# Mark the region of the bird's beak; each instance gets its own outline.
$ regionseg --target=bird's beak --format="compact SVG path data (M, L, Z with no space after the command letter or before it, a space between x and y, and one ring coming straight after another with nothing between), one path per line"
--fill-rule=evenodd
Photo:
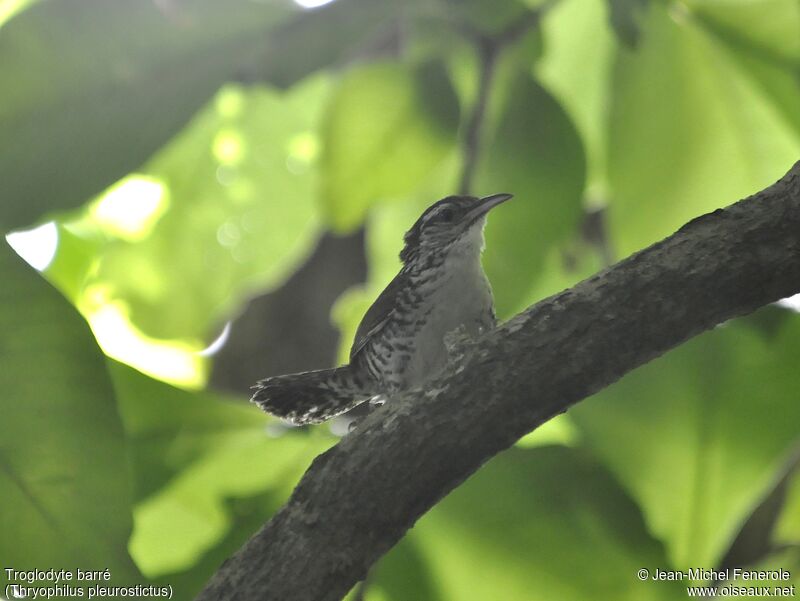
M490 210L500 204L512 198L513 194L503 193L499 193L484 197L478 200L477 204L469 211L468 221L470 222L485 214Z

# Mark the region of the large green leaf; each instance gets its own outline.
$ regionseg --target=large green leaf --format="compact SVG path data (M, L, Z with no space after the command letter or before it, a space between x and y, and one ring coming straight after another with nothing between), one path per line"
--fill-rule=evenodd
M568 116L551 95L526 73L521 73L511 84L498 126L486 146L476 181L478 193L511 192L516 197L493 212L488 219L484 265L494 290L497 312L500 317L507 317L528 304L532 299L530 293L548 253L574 235L581 215L581 202L585 179L585 158L580 138Z
M90 240L94 235L92 228L100 228L107 241L95 254L96 263L82 263L87 270L83 296L77 300L88 314L99 308L92 303L120 302L128 309L131 322L148 335L158 338L208 339L222 321L228 319L254 291L277 286L289 275L311 248L318 230L313 191L317 183L316 159L319 146L316 129L329 84L324 77L311 78L285 92L259 87L226 86L188 126L142 168L135 177L124 180L95 201L74 231L83 230ZM139 188L161 189L161 212L143 233L128 234L104 214L105 207L134 211L144 200ZM49 273L59 282L59 255Z
M693 217L746 196L777 180L800 155L800 138L773 97L742 66L736 56L692 19L683 18L655 3L648 9L638 52L620 52L615 73L611 118L609 164L612 193L610 224L614 245L624 256L665 236ZM795 94L794 112L800 111L800 93Z
M780 56L773 52L755 47L735 31L721 26L711 17L701 12L701 22L704 27L727 52L731 60L739 69L750 85L767 101L772 104L778 115L789 128L793 128L795 137L800 139L800 63L800 56L793 59ZM784 10L773 13L760 8L762 17L767 16L772 22L781 21L790 24L800 20L800 4L794 3L793 7L783 1ZM789 37L785 34L774 38L770 41L782 48L790 48ZM790 31L800 31L800 24L790 26ZM800 45L800 36L793 37L795 45ZM742 30L748 31L746 25ZM784 26L776 24L780 29Z
M758 54L768 53L781 58L792 60L797 64L800 58L800 5L794 0L687 0L686 5L688 10L694 13L707 22L734 35Z
M494 599L509 601L564 600L615 600L678 599L681 590L674 583L639 581L636 570L666 566L663 548L647 535L638 509L603 468L584 454L560 447L525 450L514 449L498 456L421 519L409 536L419 549L439 593L430 599L464 601ZM400 601L404 596L387 597ZM376 586L381 586L379 570Z
M260 495L250 496L243 499L239 498L229 499L224 502L225 509L230 516L231 525L225 536L203 554L186 569L179 572L170 572L153 580L160 585L172 585L174 593L172 600L177 601L192 601L222 564L242 547L249 538L262 527L275 511L278 501L273 490ZM282 497L280 503L286 500Z
M616 42L606 20L605 9L606 3L602 0L566 0L557 4L546 15L542 23L544 46L543 56L535 66L536 72L544 85L551 91L568 113L579 132L585 148L588 166L587 179L587 194L591 200L605 200L607 193L606 170L608 105L610 90L610 78Z
M323 126L322 187L322 208L331 225L338 230L349 230L361 223L370 204L385 198L404 196L417 189L447 155L453 145L459 118L458 102L444 68L435 62L413 67L397 62L381 62L354 68L343 77L330 103Z
M0 406L3 427L0 444L0 565L19 570L37 568L110 570L115 580L134 584L143 582L126 551L131 525L131 495L125 441L114 401L114 393L102 355L85 322L63 297L26 264L4 243L0 249L0 278L3 282L0 298ZM0 582L8 582L6 571L1 571Z
M307 436L300 433L270 434L266 427L270 420L256 407L239 400L219 398L209 393L187 392L147 377L122 364L112 364L111 369L130 446L137 486L137 502L131 551L142 571L153 577L191 569L201 557L226 540L237 523L255 514L264 519L284 502L311 459L336 441L319 430ZM209 572L197 576L208 578ZM205 571L215 567L205 565Z
M0 29L0 177L3 184L3 202L0 206L0 229L11 229L27 225L51 210L75 206L138 166L184 124L191 114L261 46L270 26L290 12L291 2L260 3L244 0L222 3L206 0L175 3L135 2L124 0L77 0L38 3L14 18Z
M791 448L800 440L800 406L797 402L800 376L795 364L800 348L800 319L794 317L769 339L741 323L731 323L699 337L635 372L569 412L586 438L641 506L650 531L666 543L671 562L676 568L715 567L744 521L780 476Z

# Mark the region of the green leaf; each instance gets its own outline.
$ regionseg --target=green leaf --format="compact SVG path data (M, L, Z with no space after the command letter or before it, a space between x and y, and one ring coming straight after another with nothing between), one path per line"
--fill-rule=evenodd
M705 334L626 376L623 380L569 412L586 439L641 506L650 531L666 543L671 564L678 569L716 566L748 515L774 485L793 445L800 441L800 405L796 402L800 379L794 362L800 351L800 319L794 318L768 340L752 329L735 322Z
M37 0L2 0L0 3L0 28L9 20L22 12Z
M800 58L800 4L793 0L687 0L686 8L707 24L730 33L746 45L756 54L768 54L793 61L797 64Z
M76 206L138 166L182 126L216 89L251 59L253 51L262 45L270 26L288 14L290 4L263 3L240 0L223 4L207 0L165 4L119 0L74 0L70 2L44 2L36 4L4 25L0 33L0 127L0 179L3 183L4 202L0 206L0 229L12 229L26 226L48 212Z
M86 323L61 295L28 266L5 244L0 249L0 278L3 282L0 305L0 413L3 417L3 433L0 449L0 566L21 570L36 568L110 570L115 581L135 584L143 581L125 549L131 529L131 494L125 441L115 404L114 392L101 354ZM1 572L0 583L8 580L5 570Z
M781 512L774 529L773 538L776 544L781 545L785 544L790 545L800 545L800 470L796 469L794 475L790 478L785 495L783 506Z
M240 433L264 432L267 417L260 410L241 399L225 398L206 392L193 392L174 387L149 377L123 364L109 360L109 367L116 393L126 435L130 441L130 454L134 464L135 500L140 501L155 493L206 453L215 448L217 442Z
M581 201L585 178L585 159L580 137L565 112L546 90L526 74L520 74L511 84L499 124L483 152L484 159L479 167L476 185L480 193L509 192L515 195L514 199L493 212L488 219L484 265L493 287L498 316L505 318L527 305L531 298L530 293L548 253L574 235L581 215Z
M534 430L517 441L516 445L522 447L531 448L539 446L555 445L576 446L579 439L579 433L567 414L562 414L546 422Z
M794 597L800 584L800 548L796 547L781 550L771 554L752 566L746 566L739 568L744 572L750 572L746 578L742 572L735 574L735 568L729 569L730 579L721 586L731 586L740 587L738 595L734 595L731 591L727 596L746 596L741 591L741 587L751 587L752 594L752 587L766 587L771 590L771 597ZM788 573L788 579L778 579L770 577L763 578L763 572L768 572L782 574ZM759 595L749 594L750 597L764 598L768 595Z
M747 196L777 180L800 155L800 139L765 88L756 84L731 53L693 21L655 4L648 10L642 33L643 42L636 53L621 52L616 66L611 116L609 167L612 196L609 222L614 246L624 256L666 236L691 218ZM800 94L794 109L800 112Z
M549 447L525 450L513 449L498 456L452 493L421 519L409 536L420 550L438 590L430 599L529 601L563 599L624 600L675 599L680 588L671 582L640 582L636 577L637 569L663 567L666 563L662 547L648 536L637 508L602 467L582 453L561 447Z
M753 88L773 105L779 119L783 120L789 134L792 128L794 136L800 139L800 58L788 59L773 52L756 47L733 31L717 24L713 19L703 16L701 22L705 28L726 50ZM794 8L799 16L793 18L792 14L782 14L787 23L800 19L800 5L795 4ZM788 47L785 35L780 43L782 48ZM776 15L769 17L774 20ZM798 23L795 32L800 27Z
M415 541L413 535L404 538L385 556L372 568L367 589L367 600L373 601L383 600L388 601L404 601L410 599L417 601L434 601L442 598L434 575L429 568L424 551Z
M417 189L442 161L453 146L459 118L458 102L444 68L439 63L429 63L415 68L393 62L382 62L354 68L343 77L329 105L323 127L322 186L322 209L332 227L342 231L350 230L360 224L370 206L383 198L404 196Z
M607 196L606 156L607 152L607 116L610 92L609 82L617 43L606 21L605 3L601 0L566 0L558 3L545 15L542 25L545 50L541 59L535 66L536 72L544 86L553 93L567 112L578 130L586 151L588 166L586 195L593 201L605 201Z
M646 10L648 4L648 0L607 0L610 23L618 39L629 48L635 48L638 44L640 36L640 29L639 22L641 18L641 14Z
M324 77L309 79L285 92L258 87L225 86L194 120L135 175L125 179L96 199L78 224L85 230L100 229L107 242L96 255L97 264L86 281L78 304L90 314L97 308L93 299L100 295L104 306L110 301L122 302L136 328L157 339L209 340L225 320L229 319L254 292L279 286L308 254L319 232L314 200L319 142L316 131L329 84ZM160 198L155 218L140 225L126 216L144 203L145 192L151 189ZM120 207L120 217L116 218L113 207Z
M111 371L117 392L126 433L129 439L137 485L137 502L131 551L142 571L152 577L190 569L200 558L226 539L239 521L248 521L253 512L264 518L281 506L312 458L333 444L335 439L322 433L270 435L265 425L270 421L258 408L241 400L223 399L208 393L187 392L147 377L122 364L111 364Z
M269 491L261 495L257 495L243 499L234 499L225 501L225 508L231 517L231 525L225 536L186 569L179 572L171 572L154 579L158 585L172 585L174 593L173 601L193 601L221 564L242 547L248 539L264 525L274 512L276 504L275 494Z

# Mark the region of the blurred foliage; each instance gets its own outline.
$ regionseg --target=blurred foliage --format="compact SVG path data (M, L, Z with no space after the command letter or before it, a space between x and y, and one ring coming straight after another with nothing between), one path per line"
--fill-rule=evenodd
M650 528L666 545L672 564L684 570L695 565L717 565L749 512L772 489L798 437L800 374L794 367L800 352L800 320L793 319L768 340L735 321L693 339L667 355L648 364L576 408L570 414L589 444L639 503Z
M800 544L800 470L796 470L789 482L789 486L786 495L785 502L785 509L781 515L779 521L775 526L774 537L776 543L780 545L796 545Z
M424 517L410 537L423 553L427 569L437 575L438 595L431 599L482 599L493 598L534 600L561 599L672 599L682 592L671 583L640 582L633 576L638 568L665 565L666 561L662 546L647 534L638 509L603 466L583 453L558 446L526 450L513 450L498 457Z
M75 206L138 166L174 134L222 83L250 60L264 34L291 13L291 2L260 3L241 0L224 4L207 0L178 3L131 2L126 0L81 0L37 3L8 22L2 29L0 73L0 117L0 177L6 194L16 202L2 204L0 224L7 229L23 226L55 209ZM48 173L48 177L30 178L31 164Z
M547 252L563 244L574 235L582 213L581 202L584 183L585 159L579 135L565 112L543 87L533 80L529 73L520 73L509 82L508 100L496 130L487 142L486 159L478 170L477 185L481 190L513 191L517 198L502 211L498 211L489 222L486 229L487 246L484 263L490 281L497 282L494 293L497 315L506 319L532 302L530 290L542 268ZM537 234L531 235L531 224L536 224Z
M129 444L134 474L136 508L134 512L135 531L129 549L146 576L160 576L191 568L201 555L218 545L239 517L230 505L259 496L258 510L265 519L281 505L312 458L333 444L331 437L313 433L309 436L266 436L263 413L256 407L206 393L187 392L149 378L122 364L111 364L111 371L121 417Z
M342 361L362 314L398 269L403 234L428 204L455 191L464 161L465 128L474 111L480 67L475 40L496 39L525 21L532 29L498 56L473 181L476 195L508 190L517 197L489 218L485 262L502 318L673 232L685 221L757 191L781 176L800 155L800 5L794 0L557 0L538 23L530 14L543 4L535 0L414 0L339 0L309 11L284 0L130 2L120 0L0 2L0 224L5 232L55 222L7 239L62 295L5 247L0 256L0 413L4 416L0 452L0 568L111 568L116 582L173 584L176 599L191 599L218 565L283 503L311 459L337 441L325 427L287 431L236 396L174 387L165 381L201 388L209 359L201 352L252 296L277 289L304 263L321 232L365 228L368 280L343 294L331 311L341 334ZM644 367L521 441L435 507L373 570L367 600L682 599L686 591L673 583L638 581L637 569L717 567L760 502L787 476L786 494L769 537L775 546L752 567L799 570L800 510L798 374L800 319L786 309L774 308L710 331Z
M610 229L616 249L624 256L667 235L693 217L759 189L776 176L776 164L784 169L800 156L800 139L782 114L771 93L755 83L746 67L741 66L728 48L699 23L680 13L674 17L658 4L647 11L646 34L636 52L621 51L615 64L614 89L610 111L609 175L614 197L610 207Z
M782 570L789 573L789 578L785 580L778 580L766 578L732 578L724 584L740 587L764 587L773 588L777 587L790 589L793 587L794 595L800 583L800 548L791 548L777 551L748 569L763 571L771 571ZM790 596L785 592L779 593L785 597ZM779 596L773 593L773 596Z
M164 338L205 339L213 328L235 312L247 294L277 285L308 253L319 227L313 204L319 140L315 133L320 109L328 87L324 79L309 80L283 94L268 89L224 87L206 109L138 171L163 187L167 210L144 236L122 237L99 216L106 241L83 283L87 292L98 286L109 299L123 299L128 304L132 321L147 334ZM100 198L84 218L86 231L96 221L104 206L114 203L113 191Z
M323 184L321 199L323 211L334 228L346 231L361 223L370 204L378 199L406 194L414 190L418 182L432 171L454 143L459 114L458 103L444 68L438 64L430 64L411 69L398 62L373 64L355 69L346 74L332 97L323 127Z
M117 582L134 583L142 579L126 551L126 542L132 527L132 494L126 455L127 446L102 353L98 349L84 320L57 292L26 265L7 245L0 250L0 278L4 283L0 299L4 309L0 314L0 385L2 392L3 435L0 442L0 479L2 494L0 564L20 570L70 566L96 570L111 569Z

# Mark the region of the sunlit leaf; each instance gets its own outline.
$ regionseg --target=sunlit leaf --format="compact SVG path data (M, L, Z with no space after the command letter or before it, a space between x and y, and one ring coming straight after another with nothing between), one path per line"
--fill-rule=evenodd
M750 85L761 95L772 104L778 116L786 127L786 133L800 139L800 74L800 59L784 59L769 52L755 51L747 42L728 30L717 27L705 18L700 21L705 28L728 53ZM796 10L800 16L800 5L795 5ZM792 18L787 14L786 21L791 22ZM778 15L771 15L772 20L778 19ZM795 32L800 27L798 23Z
M75 0L68 2L44 2L36 4L3 27L0 42L0 177L3 184L3 202L0 206L0 227L10 229L27 225L50 211L76 206L137 167L183 125L223 82L233 77L262 43L270 27L291 12L291 2L252 2L245 0L224 3L202 0L175 3L133 2L126 0Z
M612 189L612 203L609 220L614 245L623 256L668 235L691 218L749 195L777 180L800 155L800 138L794 134L772 98L753 82L731 54L695 22L675 12L669 14L659 5L653 4L648 11L642 34L642 43L636 53L621 52L616 68L611 118L609 166ZM800 111L800 101L794 110Z
M523 437L517 442L517 446L529 448L541 446L555 445L558 444L568 446L572 446L576 445L579 439L579 433L571 421L570 417L566 414L562 414L546 422L530 433Z
M236 520L244 516L236 514L231 503L237 499L240 512L244 506L264 517L282 504L313 457L331 445L336 439L318 432L311 436L287 433L279 437L269 435L266 426L269 420L258 408L241 400L223 399L208 393L186 392L149 378L121 364L113 364L112 373L131 450L137 486L137 502L131 552L144 573L152 577L187 569L228 535ZM256 497L260 500L253 507L241 503Z
M5 243L0 250L0 344L0 410L3 428L0 443L0 566L18 569L110 569L115 580L134 584L143 582L125 549L131 529L131 495L125 442L112 388L102 355L86 323L62 296L28 266ZM5 570L0 571L0 583L8 582Z
M392 62L382 62L354 68L344 76L330 102L323 127L322 186L322 208L330 224L338 230L350 230L362 221L368 208L377 200L406 195L418 188L444 158L452 147L459 118L458 103L444 68L435 62L416 67Z
M225 535L206 551L199 554L195 561L185 569L178 572L170 572L150 580L158 584L172 586L174 592L173 601L193 601L212 576L226 560L242 547L249 538L262 527L274 512L276 500L273 492L269 491L261 495L250 496L244 499L236 498L225 500L224 505L230 517L230 526Z
M535 65L536 72L543 83L559 101L574 123L581 135L587 158L587 194L591 200L604 200L607 193L606 170L608 105L610 89L610 77L616 43L612 32L606 21L606 8L604 0L566 0L557 4L545 16L542 24L544 43L543 57Z
M0 28L9 20L23 11L37 0L0 0Z
M760 54L765 53L800 62L800 5L795 0L686 0L686 8L709 25L731 34Z
M665 542L671 562L677 568L716 566L746 517L774 484L794 444L800 441L800 406L797 402L800 375L793 365L800 350L800 320L794 318L769 340L735 322L703 335L625 377L622 381L569 411L584 436L642 507L650 531Z
M317 77L282 93L262 88L226 87L185 129L141 169L141 173L120 183L91 204L87 220L105 232L109 241L97 255L98 264L87 281L80 307L92 314L92 290L102 290L102 304L118 300L129 309L131 322L146 334L163 339L209 340L252 292L275 286L285 280L310 249L318 231L314 200L319 142L315 132L328 82ZM161 215L153 223L135 212L148 189L157 184L163 187ZM148 231L138 235L137 227L147 227ZM103 219L102 207L111 204Z

